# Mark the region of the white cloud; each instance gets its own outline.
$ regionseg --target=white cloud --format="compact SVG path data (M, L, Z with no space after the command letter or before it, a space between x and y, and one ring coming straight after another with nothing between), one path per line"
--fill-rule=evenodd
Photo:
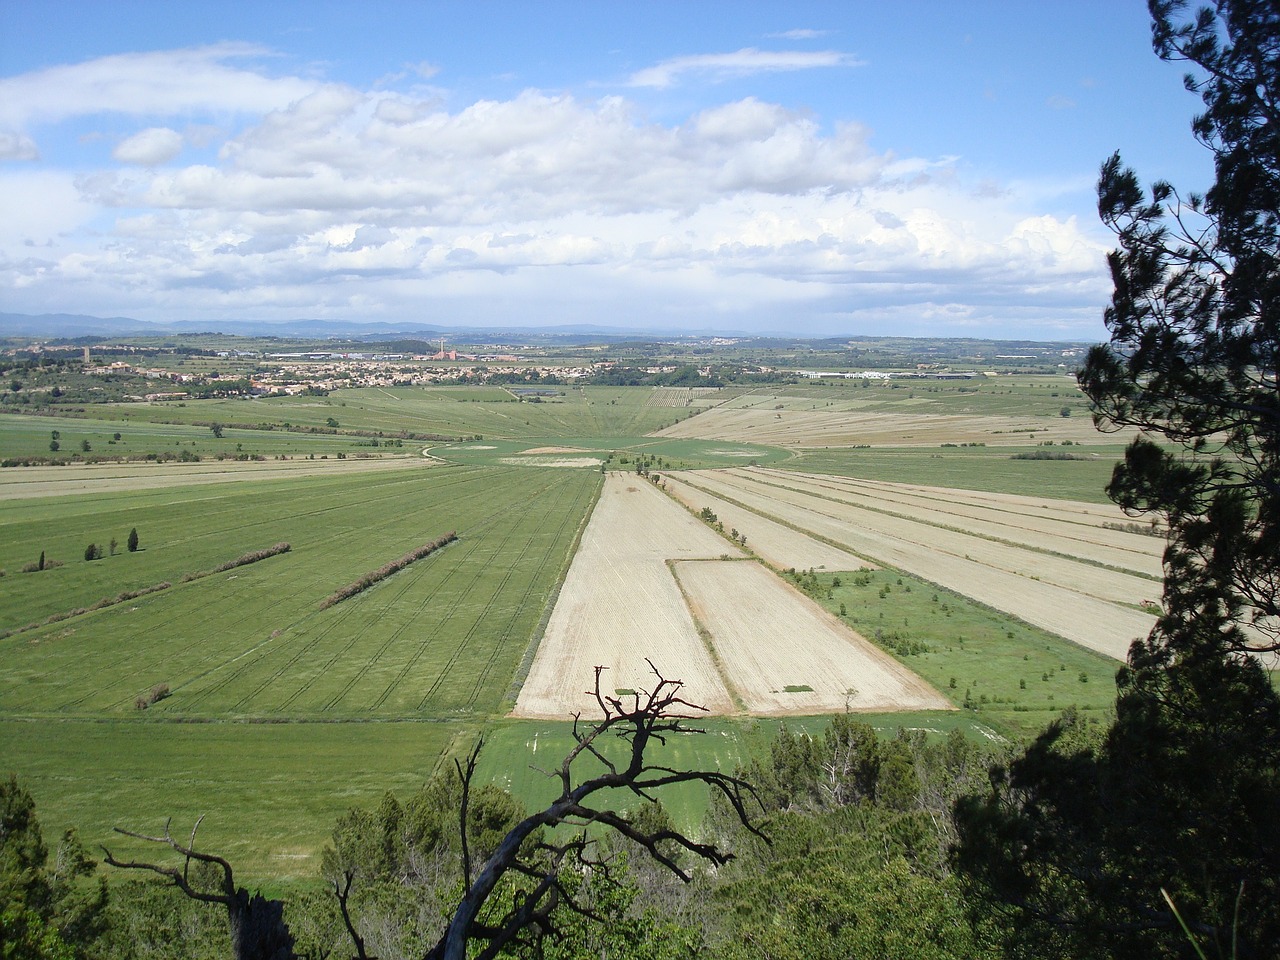
M34 142L26 135L10 131L0 131L0 160L35 160L39 158L39 152Z
M0 169L0 257L25 257L32 248L52 249L63 235L82 226L94 217L97 209L82 198L72 176L54 171L28 168Z
M112 165L82 175L0 180L0 197L15 207L0 230L0 293L12 309L49 309L60 296L73 312L201 315L415 317L428 302L463 322L529 322L557 319L676 324L710 312L761 325L793 308L835 325L919 307L947 324L1033 315L1046 302L1102 304L1102 242L1073 220L1044 216L1043 202L1060 184L965 182L955 158L897 157L872 148L866 128L847 121L826 129L806 114L751 97L704 109L675 124L650 121L623 96L590 100L529 90L507 100L482 100L449 110L435 91L362 90L338 84L272 80L248 70L231 70L209 49L172 54L234 75L243 89L221 103L258 103L251 119L232 136L193 106L181 125L145 127L118 143ZM724 70L729 65L669 61L671 82L687 70ZM214 148L196 163L180 161L185 145ZM159 93L134 97L133 104L162 102ZM512 303L521 303L523 321L509 318Z
M823 68L861 66L860 62L846 54L836 51L764 51L752 48L745 48L732 53L702 54L673 58L637 72L630 77L629 84L635 87L670 87L687 73L707 75L716 80L768 72L781 72Z
M126 139L116 146L112 153L113 158L123 163L144 166L156 166L172 160L181 153L184 141L182 135L172 129L164 127L152 127L144 130Z
M0 80L0 125L22 131L31 123L50 124L70 117L102 113L173 115L195 110L241 113L258 113L285 105L307 94L316 84L294 77L271 78L256 70L233 67L230 61L263 58L270 52L253 44L223 43L197 48L113 55L73 65L61 65Z
M805 28L798 28L779 33L769 34L770 38L776 38L792 40L799 40L816 39L823 36L828 35L831 31Z

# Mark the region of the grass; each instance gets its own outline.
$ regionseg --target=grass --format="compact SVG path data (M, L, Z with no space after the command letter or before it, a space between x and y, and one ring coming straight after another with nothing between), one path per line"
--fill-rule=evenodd
M547 805L558 794L559 782L551 777L573 745L570 722L495 720L483 730L484 744L478 764L478 776L507 788L524 801L529 812ZM706 733L670 738L665 746L657 745L647 756L650 761L677 769L708 769L732 772L747 765L754 756L767 756L770 743L782 728L820 738L830 721L828 716L775 718L712 717L690 723ZM911 712L890 714L858 714L858 721L871 725L883 736L893 736L900 729L922 730L931 736L943 736L956 729L985 743L1001 739L982 716L968 712ZM708 790L703 785L678 785L659 792L659 797L679 827L697 834L709 807ZM585 758L575 765L575 782L598 773L602 769ZM454 747L459 753L469 749L478 733L459 734ZM612 798L622 809L633 809L640 801L632 796Z
M788 469L879 481L900 482L1107 504L1105 489L1116 463L1122 459L1123 446L1117 445L1060 448L1078 453L1087 452L1089 461L1013 460L1011 455L1045 449L1034 447L889 448L808 450L782 465Z
M1105 713L1114 705L1116 661L922 580L888 570L870 572L817 575L819 601L834 613L846 610L842 618L855 630L888 651L958 705L1010 738L1021 739L1034 735L1067 706ZM832 588L836 575L842 583Z
M151 709L167 717L460 716L499 708L600 480L591 471L527 471L516 468L437 468L345 479L296 480L150 491L146 495L16 501L3 520L6 567L39 548L68 562L55 570L6 576L0 623L9 625L81 606L120 591L169 579L174 588L0 640L7 668L0 680L0 700L10 716L128 715L136 695L164 681L173 695ZM459 540L339 606L321 611L320 602L359 570L372 569L453 528ZM292 543L289 554L189 583L178 582L185 571L203 569L280 540ZM138 528L144 550L86 563L75 547L117 529L122 543L131 527Z
M104 843L119 855L157 856L155 850L111 832L116 825L156 836L170 816L175 837L187 835L198 817L206 816L199 835L201 848L229 857L241 882L292 879L316 880L321 850L337 817L352 806L374 806L385 792L409 793L428 778L454 735L453 725L434 723L293 723L279 724L62 721L39 723L0 719L0 770L15 773L34 797L44 836L50 843L73 825L91 852Z

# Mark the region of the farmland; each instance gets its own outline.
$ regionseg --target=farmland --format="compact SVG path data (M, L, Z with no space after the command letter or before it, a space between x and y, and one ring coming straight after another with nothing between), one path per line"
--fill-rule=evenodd
M535 404L490 386L356 388L320 396L96 405L49 414L0 416L5 456L49 459L53 431L65 451L92 450L65 463L0 470L0 657L0 761L33 789L49 829L75 824L95 843L116 823L148 829L208 812L206 838L235 856L248 877L313 877L319 848L337 812L393 789L409 789L483 733L491 740L481 767L533 798L543 789L519 759L530 743L560 750L567 713L587 707L593 666L607 665L605 693L645 688L648 658L717 714L715 755L726 764L745 758L779 714L803 728L812 716L851 707L880 727L959 728L987 738L1023 736L1068 704L1099 711L1110 705L1115 659L1151 619L1137 602L1159 596L1159 539L1108 527L1123 520L1100 493L1118 448L1116 438L1094 434L1063 377L1039 376L904 390L890 384L822 383L763 388L559 387ZM454 530L458 538L325 610L325 597ZM1009 460L1051 441L1082 460ZM280 542L290 551L211 575L222 564ZM940 432L924 434L918 416L956 416ZM168 693L142 709L137 701L162 685ZM816 580L788 580L785 570L816 571ZM162 583L165 589L91 608ZM84 560L88 542L102 547L102 559ZM137 553L124 547L132 528L141 536ZM44 554L47 569L23 573Z

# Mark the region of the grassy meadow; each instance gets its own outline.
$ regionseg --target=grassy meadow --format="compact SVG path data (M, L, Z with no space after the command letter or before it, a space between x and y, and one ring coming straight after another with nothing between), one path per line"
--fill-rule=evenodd
M644 456L655 470L767 463L806 471L1098 501L1119 446L1092 446L1090 461L1010 461L1017 448L895 448L807 450L711 440L647 436L714 403L829 404L880 412L1035 411L1049 418L1080 399L1066 377L1039 376L906 387L853 381L699 391L637 387L555 387L556 396L522 401L499 387L361 388L312 397L95 405L50 416L0 415L2 457L48 456L52 430L65 456L88 442L94 455L122 457L188 451L204 459L377 457L381 466L352 475L289 475L249 481L205 482L195 474L158 487L18 498L5 490L32 467L0 470L0 701L0 771L14 771L35 796L47 836L75 824L91 846L110 840L114 824L157 832L171 814L178 832L203 813L202 843L231 857L246 880L313 879L320 846L342 809L413 789L446 759L486 737L480 770L532 803L545 795L547 780L530 766L554 767L569 744L567 725L504 719L601 483L598 461L628 471ZM878 629L928 646L901 659L965 709L945 714L868 716L878 728L962 729L985 739L1027 736L1067 705L1103 712L1112 700L1114 663L923 583L885 571L859 587L847 573L826 603L869 637ZM768 743L780 724L820 732L826 718L708 720L708 734L671 745L671 762L734 766ZM320 609L328 594L452 530L459 539L341 603ZM679 794L666 801L686 824L698 822L706 797ZM212 574L219 565L285 541L290 551ZM100 601L163 583L167 588L88 611ZM169 694L142 710L136 702L161 685ZM50 569L23 573L43 552ZM453 439L412 442L399 434L433 435ZM89 542L104 549L101 560L84 559ZM548 465L547 459L589 462L582 468ZM144 476L150 465L112 467ZM125 548L136 527L141 549Z

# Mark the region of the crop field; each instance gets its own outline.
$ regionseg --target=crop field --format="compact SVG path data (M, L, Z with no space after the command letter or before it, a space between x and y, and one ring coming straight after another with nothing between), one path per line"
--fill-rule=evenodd
M134 699L157 683L167 683L172 695L151 709L163 716L445 716L496 709L506 691L599 480L591 472L424 468L367 474L357 484L344 479L277 481L155 491L153 504L140 507L132 495L16 501L5 512L4 564L11 568L40 550L68 562L55 569L11 576L0 609L6 628L19 627L18 610L33 618L90 605L101 597L165 580L173 588L14 635L0 643L8 669L0 680L0 702L7 711L43 715L132 712ZM459 540L346 603L321 611L323 597L346 582L449 530L458 530ZM292 552L226 573L182 584L183 575L278 541L290 542ZM139 529L144 550L85 562L73 546L117 529L120 542L132 527Z
M610 474L516 704L515 717L560 717L593 707L582 680L597 666L605 666L603 694L652 688L654 678L645 659L664 677L683 680L689 698L714 713L809 714L840 710L947 709L950 703L759 564L745 561L737 547L691 516L647 482L620 474Z
M652 688L652 678L645 657L667 678L684 680L689 698L718 713L733 712L734 703L703 641L666 561L742 555L735 547L672 503L644 479L611 472L588 525L516 703L515 716L563 718L577 711L597 712L590 690L594 666L606 666L603 693Z
M92 463L27 468L0 473L0 499L8 500L85 494L96 495L209 484L237 483L309 477L337 477L397 468L421 470L421 460L400 457L396 459L369 458L335 459L302 459L251 461L204 461L197 463L160 462L140 464Z
M916 412L879 413L856 410L800 409L766 401L740 407L741 401L727 403L659 431L660 436L691 437L794 447L856 446L937 447L945 443L997 446L1021 446L1048 441L1076 444L1115 443L1114 435L1101 435L1086 417L1023 416Z
M0 417L0 450L5 458L54 456L50 446L56 432L59 456L87 453L97 458L139 459L143 457L186 454L203 458L253 456L274 458L320 456L336 457L339 452L352 456L373 454L372 438L319 432L285 430L281 424L265 424L257 430L226 425L218 438L206 423L218 422L221 414L215 415L211 408L195 404L181 410L172 405L148 405L132 404L113 409L125 412L117 418L109 418L113 408L104 405L90 408L96 416L92 418L67 414L56 416L32 416L13 414ZM169 422L173 414L185 414L201 423ZM242 400L240 412L244 413L253 402ZM390 454L396 447L380 447L378 452Z
M1109 504L1105 491L1116 463L1123 457L1121 445L1089 445L1084 451L1077 447L1066 448L1075 459L1030 459L1047 451L1041 447L901 447L804 449L780 465L803 472L894 482L907 481L935 486Z
M326 396L242 398L181 403L107 404L91 408L99 419L110 422L144 419L180 424L203 424L214 421L229 424L269 425L324 429L335 419L341 430L381 431L388 436L403 431L461 437L524 437L641 436L692 414L692 410L651 404L654 387L581 387L559 386L552 397L523 400L510 391L489 387L365 387L338 391Z
M757 563L679 562L675 570L697 620L704 625L730 688L750 714L767 715L906 710L951 709L951 704L908 669L858 635L797 590L786 585L772 571Z
M749 509L707 493L692 484L697 475L668 474L662 480L663 488L696 514L705 509L711 510L726 531L744 536L751 551L776 569L811 569L841 571L874 568L874 564L843 549Z
M769 739L783 715L791 729L821 729L823 713L854 708L876 725L1024 737L1069 704L1102 712L1113 702L1115 659L1152 621L1140 601L1159 598L1159 539L1107 526L1128 523L1100 492L1119 450L1116 438L1094 434L1066 377L1005 378L954 385L807 383L780 388L563 387L536 403L495 387L360 388L314 397L97 405L64 416L0 416L4 455L47 456L54 429L65 454L87 441L96 456L195 453L202 462L104 463L0 469L0 769L15 771L36 795L47 834L75 824L93 845L116 824L156 831L171 813L179 830L205 812L208 846L231 855L245 878L312 878L332 820L350 804L371 804L388 788L403 794L483 733L482 771L535 801L547 787L528 765L549 766L563 755L569 712L589 708L593 666L606 664L606 693L648 688L647 655L667 675L687 681L688 698L722 712L672 760L732 766ZM321 610L325 596L452 530L459 538L343 602ZM1087 460L1009 460L1051 438ZM290 550L213 574L220 565L281 542ZM915 416L963 417L925 440ZM681 795L672 802L694 823L706 799ZM454 440L393 441L402 432ZM960 447L968 430L988 447ZM816 571L804 584L778 573ZM724 530L696 518L705 506ZM141 549L124 546L136 528Z
M1157 538L1109 529L1103 524L1125 522L1122 512L1085 504L1049 504L1036 500L938 490L908 489L783 472L735 470L691 475L683 479L698 489L876 561L949 588L1116 659L1123 659L1132 640L1149 632L1155 617L1141 609L1142 600L1158 599L1160 585L1154 573L1163 543Z

